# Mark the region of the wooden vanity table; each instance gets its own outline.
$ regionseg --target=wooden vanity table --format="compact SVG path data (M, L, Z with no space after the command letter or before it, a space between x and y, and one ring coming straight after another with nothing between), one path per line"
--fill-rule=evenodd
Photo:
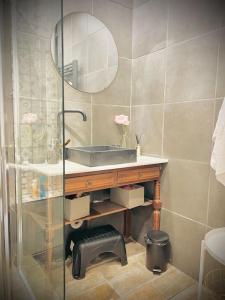
M168 160L154 157L144 156L140 156L135 163L120 164L97 167L89 167L68 161L65 162L65 195L71 195L86 192L94 191L132 184L153 181L154 183L154 199L145 199L144 206L153 206L153 229L158 230L160 227L160 210L161 206L160 193L160 173L162 165L168 162ZM57 230L63 230L63 224L55 224L53 221L53 204L56 198L62 197L62 192L59 191L59 195L54 197L51 196L38 201L47 201L47 218L45 219L37 214L29 213L33 220L43 228L46 233L47 255L47 268L51 270L51 266L53 258L53 246L54 232ZM125 237L130 237L131 219L131 209L119 205L109 201L105 201L101 203L91 205L91 211L89 216L76 220L71 221L65 220L65 225L73 224L78 221L90 221L104 216L122 212L124 213L124 233ZM38 174L42 174L46 176L50 179L56 176L62 176L63 164L64 163L60 162L54 165L42 164L32 164L24 166L17 166L18 169L32 171ZM24 205L26 205L37 200L32 199L24 201Z
M154 181L154 199L150 200L146 198L143 206L153 205L152 206L154 210L153 215L153 229L158 230L160 227L160 210L161 206L160 193L160 175L161 165L168 161L165 159L141 156L136 163L121 164L117 165L98 167L83 167L79 172L67 174L65 176L65 194L68 195L94 191L132 184L138 183L142 183L150 181ZM130 235L131 219L131 210L109 201L105 201L104 203L96 204L92 205L90 215L82 218L78 220L70 221L65 220L65 224L71 224L75 221L89 221L104 216L114 214L120 212L124 212L124 234L126 237Z

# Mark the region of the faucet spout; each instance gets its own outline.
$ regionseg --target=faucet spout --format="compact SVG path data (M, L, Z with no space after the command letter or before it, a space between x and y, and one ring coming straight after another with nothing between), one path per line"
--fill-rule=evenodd
M60 137L60 118L63 113L65 114L68 113L77 113L82 115L83 121L87 121L87 117L86 113L80 110L65 110L60 112L59 112L57 116L57 122L58 138L59 144L61 144ZM70 141L69 139L64 146L66 146Z
M86 113L80 110L64 110L64 114L69 113L73 113L71 114L76 113L77 113L82 115L83 121L87 121L87 117ZM58 119L60 116L60 114L61 116L63 112L59 112L58 115Z

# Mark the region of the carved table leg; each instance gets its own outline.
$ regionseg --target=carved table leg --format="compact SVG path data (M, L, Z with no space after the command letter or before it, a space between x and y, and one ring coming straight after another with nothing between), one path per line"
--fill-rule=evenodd
M154 208L153 217L153 230L159 230L160 228L160 211L161 207L160 194L160 181L158 180L156 182L155 180L154 193L153 210Z
M47 251L47 269L49 273L50 271L53 258L53 231L52 227L53 223L53 207L52 198L49 198L47 201L47 216L46 233Z

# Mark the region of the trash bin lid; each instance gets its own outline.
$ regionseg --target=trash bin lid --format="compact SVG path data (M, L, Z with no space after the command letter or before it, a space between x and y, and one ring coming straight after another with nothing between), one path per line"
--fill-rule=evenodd
M158 230L152 230L147 233L147 238L153 242L154 243L164 243L169 241L169 235L165 232Z

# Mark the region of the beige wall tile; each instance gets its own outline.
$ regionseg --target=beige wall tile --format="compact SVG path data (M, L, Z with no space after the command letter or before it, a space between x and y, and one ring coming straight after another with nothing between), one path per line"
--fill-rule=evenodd
M209 176L209 166L206 164L181 160L170 160L168 164L165 168L162 176L161 187L161 196L163 204L163 207L200 222L206 223L207 211L208 190Z
M143 4L146 2L150 1L148 0L133 0L133 8L134 8Z
M225 227L225 187L220 183L216 180L215 175L213 170L211 170L210 183L209 205L208 216L208 225L212 227Z
M85 123L82 119L82 116L78 114L65 114L65 140L70 139L71 141L68 146L70 147L79 146L86 146L91 144L91 121L92 123L91 114L91 104L82 104L66 101L65 104L65 109L72 109L76 110L76 109L84 111L87 115L87 120Z
M133 58L135 58L166 47L166 43L167 25L167 20L168 2L164 0L158 0L156 1L148 1L137 7L133 10L133 33L132 31L133 39L132 51Z
M133 5L133 0L110 0L113 2L120 4L124 6L132 9Z
M132 11L131 9L114 2L107 0L93 0L93 12L94 16L101 20L108 28L111 32L114 38L116 44L118 48L119 56L124 57L131 58L131 49L132 37L131 33L132 29Z
M59 0L56 1L52 0L47 1L19 1L17 4L17 9L18 15L23 16L22 18L19 18L19 30L26 32L32 32L33 34L48 38L50 38L53 32L56 23L60 20L61 16L61 4Z
M217 120L218 120L218 116L223 102L223 99L217 99L215 102L215 106L214 121L214 128L215 128Z
M168 43L171 44L198 36L220 27L221 23L222 9L222 0L188 0L190 1L182 0L170 0L169 5L169 14L168 37Z
M165 51L159 51L133 60L132 67L132 105L145 104L149 104L162 103L164 98L165 73Z
M176 104L170 104L165 106L164 143L164 155L173 158L185 159L204 162L208 162L211 154L211 141L213 128L213 117L214 103L211 101L203 101L201 102L196 102Z
M20 143L21 147L28 147L32 146L32 126L29 124L21 124L20 127Z
M220 39L219 57L218 64L218 70L217 85L216 97L221 97L225 96L225 29L224 29L221 34Z
M219 183L216 179L215 175L215 171L211 169L210 182L209 206L208 209L208 222L207 224L212 227L217 227L224 226L225 224L225 203L224 199L225 195L225 189L222 184ZM214 126L215 128L218 117L218 116L222 103L223 99L217 99L215 103L215 109Z
M92 14L92 0L75 0L77 1L71 0L65 0L63 1L63 5L64 15L65 15L69 14L73 12L80 12Z
M122 114L130 116L129 115L129 107L109 106L93 105L93 144L96 145L116 145L120 144L121 135L121 131L119 127L114 121L114 119L115 115L119 115Z
M204 237L205 230L203 225L184 218L163 209L162 212L161 229L165 231L169 234L172 247L172 264L195 279L198 279L199 266L200 254L200 249L201 241Z
M65 82L64 85L64 101L78 102L83 103L91 103L91 94L82 92L79 91L70 86L69 84Z
M131 83L131 60L121 58L120 60L119 58L119 65L117 74L114 80L110 86L103 91L95 94L93 94L93 104L102 104L123 105L130 105L130 95L131 91L130 87Z
M168 50L167 68L166 97L166 102L171 102L211 98L215 96L215 87L218 46L218 34L217 32L184 43L170 48Z
M132 122L131 139L133 147L137 146L136 145L135 134L141 135L141 148L143 153L153 154L160 155L162 147L162 131L163 109L163 105L154 105L152 106L139 106L141 107L136 106L132 108L132 119L131 117Z

